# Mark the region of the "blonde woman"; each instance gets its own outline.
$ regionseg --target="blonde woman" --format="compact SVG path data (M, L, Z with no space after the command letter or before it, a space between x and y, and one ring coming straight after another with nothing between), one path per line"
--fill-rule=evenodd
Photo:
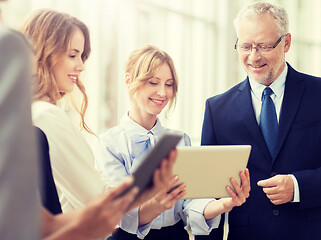
M163 133L175 131L162 126L158 116L167 105L171 108L175 105L178 82L174 64L170 56L165 52L153 46L148 45L133 52L127 61L125 82L130 96L131 106L128 112L122 119L120 124L100 136L100 139L109 157L96 157L97 165L114 181L118 181L131 174L133 169L139 164L143 156L155 143ZM235 194L229 187L228 190L231 197L216 201L214 199L180 200L184 194L184 184L170 192L160 193L149 201L144 203L124 217L120 224L120 229L109 239L137 239L142 238L156 240L169 239L178 240L189 240L188 235L184 228L188 217L193 234L198 235L205 235L218 226L220 219L220 214L244 203L249 194L249 173L246 171L241 173L242 187L238 186L234 180L230 181L236 190ZM190 145L190 139L186 133L180 145Z

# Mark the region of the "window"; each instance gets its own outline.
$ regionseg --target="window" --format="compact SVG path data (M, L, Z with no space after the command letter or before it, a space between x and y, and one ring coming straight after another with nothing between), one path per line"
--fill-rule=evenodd
M68 13L84 21L90 29L92 44L92 54L87 63L84 78L89 98L89 105L87 117L88 123L95 132L100 133L117 124L122 116L128 111L129 103L126 87L124 83L124 64L131 51L146 44L152 44L169 53L173 59L176 67L179 80L179 89L177 106L167 119L162 120L165 126L181 130L187 133L192 139L193 145L198 145L200 141L205 102L207 98L225 91L246 77L245 73L238 61L238 57L233 48L236 38L233 21L238 11L253 0L161 0L67 0L11 0L1 5L3 15L8 25L16 28L28 13L38 8L48 7ZM279 0L289 14L292 43L290 51L286 56L287 61L297 70L321 77L321 16L318 11L321 7L321 0L295 0L291 1Z

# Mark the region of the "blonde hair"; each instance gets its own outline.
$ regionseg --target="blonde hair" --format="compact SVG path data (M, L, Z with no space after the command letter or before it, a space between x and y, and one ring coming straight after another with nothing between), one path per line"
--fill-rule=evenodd
M84 50L81 56L83 63L87 60L91 51L89 31L86 25L76 18L64 13L62 13L49 9L42 9L33 13L24 24L22 31L32 42L35 48L36 64L36 76L33 82L33 100L39 100L47 97L52 104L57 104L57 101L63 97L64 93L60 93L53 72L53 68L59 59L68 49L71 37L75 30L80 29L84 36L85 41ZM76 84L83 96L83 100L79 110L74 104L75 109L79 112L81 119L81 124L84 129L92 134L92 132L86 124L84 118L88 105L88 100L83 83L78 79Z
M143 47L136 50L131 53L128 59L125 70L129 75L131 83L129 89L129 95L132 101L137 90L151 78L155 76L163 64L167 63L171 71L173 79L173 95L169 101L169 111L176 103L176 96L178 88L178 81L174 64L172 58L165 52L151 45L147 45Z

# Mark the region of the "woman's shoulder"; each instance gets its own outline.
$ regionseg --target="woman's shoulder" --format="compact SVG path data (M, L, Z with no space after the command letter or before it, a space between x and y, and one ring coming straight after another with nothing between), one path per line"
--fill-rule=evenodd
M179 134L185 136L185 135L188 136L187 133L184 132L180 130L174 129L172 129L164 127L163 130L165 134L165 132L168 133Z
M99 140L105 145L116 145L118 144L120 139L124 134L124 129L119 125L116 126L109 129L105 132L101 134L99 134Z
M190 138L187 133L184 132L179 130L174 129L164 128L164 133L170 133L182 135L182 139L179 143L178 145L182 146L186 145L184 146L189 146L191 145L191 141Z
M32 103L32 112L33 118L44 117L45 117L49 115L59 116L60 115L65 115L63 111L55 105L45 101L36 101Z
M52 104L44 101L37 101L32 104L32 117L33 123L34 125L39 127L43 130L50 129L58 129L65 128L69 129L70 127L71 122L67 115L63 110Z

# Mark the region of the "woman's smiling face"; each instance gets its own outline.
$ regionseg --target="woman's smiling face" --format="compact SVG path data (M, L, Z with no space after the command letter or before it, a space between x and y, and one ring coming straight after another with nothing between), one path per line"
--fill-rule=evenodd
M167 63L163 63L158 71L155 76L147 80L147 82L140 86L135 95L135 107L136 111L140 112L140 116L148 115L152 115L156 117L164 108L167 104L169 100L173 97L173 85L174 81L170 67Z
M85 39L83 33L78 27L74 32L71 37L69 46L67 50L58 60L53 69L54 76L59 90L62 93L67 93L72 91L75 85L78 80L80 74L84 69L84 64L81 56L84 50Z

